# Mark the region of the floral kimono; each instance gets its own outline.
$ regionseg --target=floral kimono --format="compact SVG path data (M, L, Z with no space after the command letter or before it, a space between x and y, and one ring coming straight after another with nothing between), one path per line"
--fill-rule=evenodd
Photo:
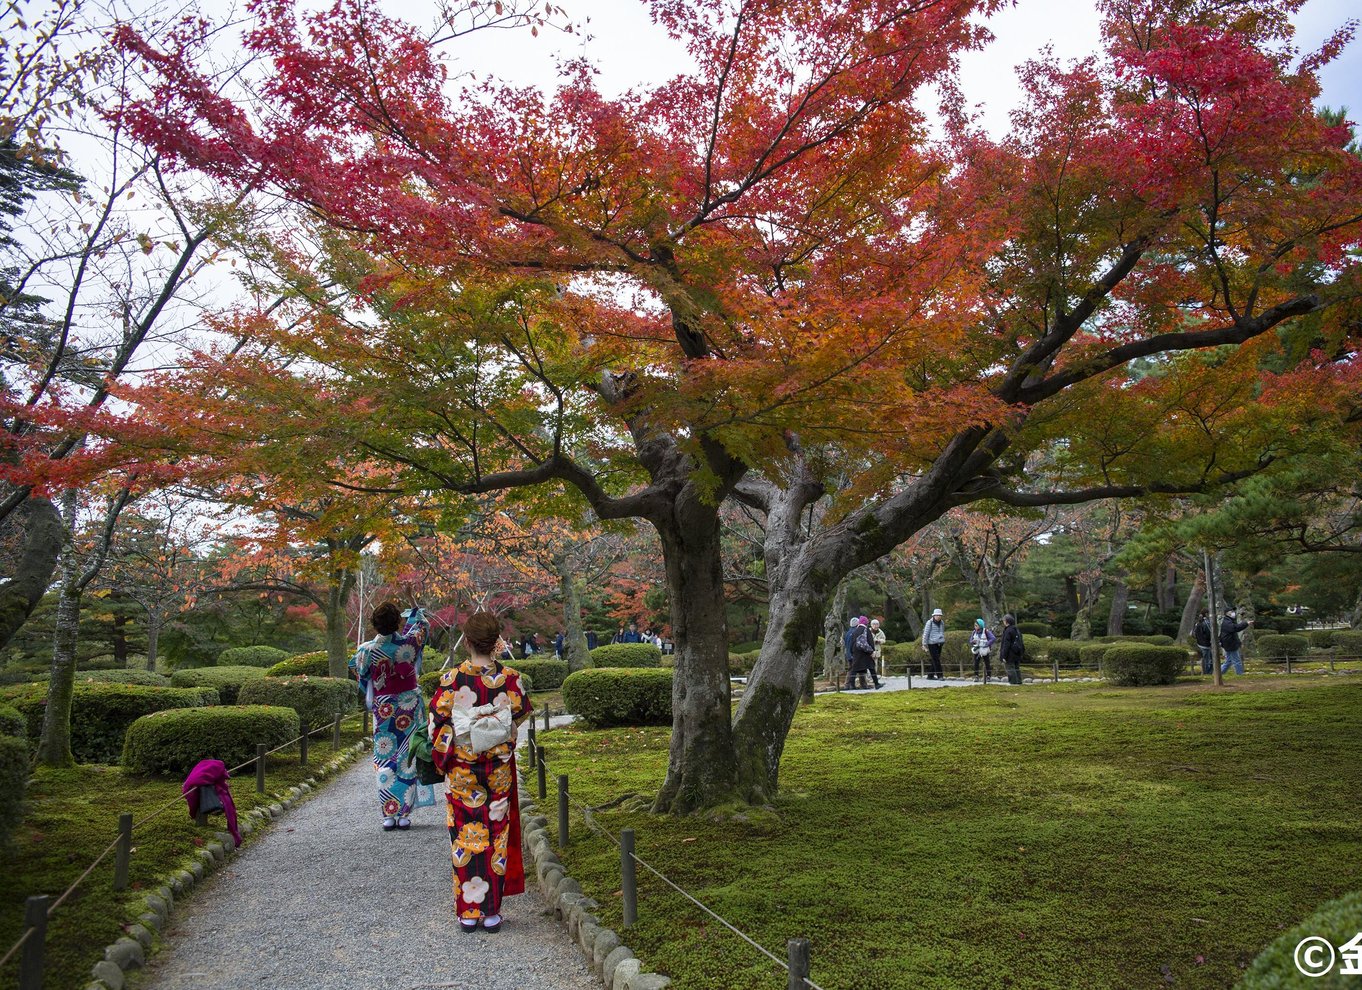
M428 625L420 610L414 610L403 629L395 634L378 636L361 646L350 663L366 693L366 700L374 714L373 758L382 813L389 818L409 817L413 807L434 806L435 796L433 788L418 784L415 765L409 750L409 741L415 731L426 731L423 701L417 681Z
M446 775L449 832L451 839L456 913L461 920L478 919L500 914L502 898L525 890L513 743L506 742L478 755L460 746L451 723L451 711L457 707L465 710L489 704L509 708L517 726L530 716L531 708L518 672L497 662L485 673L469 659L458 667L445 672L429 708L433 717L433 756L436 767Z

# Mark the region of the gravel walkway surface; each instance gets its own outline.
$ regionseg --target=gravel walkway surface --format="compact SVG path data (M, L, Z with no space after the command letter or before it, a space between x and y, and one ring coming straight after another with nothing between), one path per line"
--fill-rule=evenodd
M503 903L504 927L495 934L461 932L453 913L449 843L442 785L435 807L416 809L409 832L381 831L371 762L362 760L279 820L258 840L176 907L165 932L167 944L135 978L135 986L154 990L322 990L596 990L599 986L575 944L553 919L534 885Z

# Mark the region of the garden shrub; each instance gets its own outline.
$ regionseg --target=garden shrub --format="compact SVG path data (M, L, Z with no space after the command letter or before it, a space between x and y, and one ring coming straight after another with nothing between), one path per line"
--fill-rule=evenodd
M1078 668L1081 662L1080 651L1086 644L1080 641L1064 639L1052 639L1045 642L1045 654L1050 662L1062 668Z
M1105 654L1120 644L1090 642L1092 643L1080 644L1078 652L1079 660L1079 666L1086 669L1099 669L1102 665Z
M750 674L760 655L760 649L743 653L730 653L728 659L729 676L746 676Z
M594 667L629 668L657 667L661 665L661 650L652 644L611 644L598 647L590 652L592 661Z
M22 819L24 794L30 771L30 754L26 740L9 734L0 736L0 850L6 849L14 830Z
M100 671L125 669L123 662L111 655L101 655L77 660L77 674L87 671Z
M917 642L886 644L883 649L883 655L887 671L896 672L910 668L916 672L919 668L919 660L926 662L927 655ZM815 655L815 669L819 668L821 664L821 653Z
M119 683L137 684L148 686L168 687L172 686L170 677L160 673L136 669L112 669L104 670L79 671L76 675L76 682Z
M550 690L559 688L569 673L567 661L550 658L531 658L514 663L511 668L521 673L522 678L530 682L535 690Z
M1187 665L1190 654L1184 647L1141 644L1114 644L1107 648L1101 659L1104 674L1111 683L1120 686L1143 686L1172 684Z
M1305 655L1309 649L1309 640L1306 636L1287 634L1274 634L1268 633L1255 637L1256 657L1269 662L1283 662L1287 659L1296 660Z
M0 737L8 737L27 738L26 720L23 714L13 707L8 705L0 705Z
M209 687L167 688L128 684L77 683L73 691L71 729L71 745L74 758L80 763L114 763L118 761L127 728L139 717L162 710L216 705L219 700L217 691ZM47 685L32 685L5 689L3 700L16 709L26 719L29 744L36 748L41 732L46 703Z
M614 668L605 667L577 671L568 676L561 687L566 709L589 725L595 727L657 725L670 725L672 721L672 694L673 672L669 670Z
M241 687L246 683L263 678L266 674L263 668L251 666L228 666L224 667L207 667L176 670L171 677L171 685L177 687L213 687L219 692L220 703L228 705L237 704Z
M1049 625L1042 622L1029 621L1018 623L1018 627L1025 638L1048 638L1051 634L1051 629Z
M123 767L137 773L150 774L167 773L177 775L186 773L202 759L220 759L230 768L255 758L257 744L264 743L270 750L300 736L301 728L298 713L290 707L244 706L213 707L159 712L137 719L128 729L121 760Z
M288 658L288 651L265 645L237 647L225 649L218 654L216 662L217 666L247 666L268 668Z
M1321 648L1327 648L1335 646L1335 635L1338 630L1332 629L1309 630L1308 637L1309 641L1312 647Z
M303 675L323 677L329 676L329 658L326 651L317 651L289 657L273 665L264 671L266 677L298 676Z
M962 667L968 673L972 671L973 659L970 655L969 644L970 631L948 630L946 634L946 641L942 650L942 659L943 671L949 677L953 668L958 675Z
M1324 904L1310 917L1269 944L1252 963L1237 985L1237 990L1355 990L1358 984L1356 977L1340 974L1341 965L1336 965L1330 973L1319 977L1308 977L1299 971L1295 963L1295 950L1303 939L1313 936L1320 937L1337 947L1353 939L1362 928L1362 891L1356 891Z
M758 640L739 643L730 646L729 651L731 655L740 655L757 651L762 647L762 642Z
M239 704L246 705L288 707L297 712L303 726L311 730L332 722L337 713L347 713L357 708L360 701L355 682L346 678L314 677L290 677L263 678L250 681L243 685L238 696Z
M1362 631L1348 630L1334 630L1334 645L1337 650L1337 655L1341 657L1352 658L1362 657Z

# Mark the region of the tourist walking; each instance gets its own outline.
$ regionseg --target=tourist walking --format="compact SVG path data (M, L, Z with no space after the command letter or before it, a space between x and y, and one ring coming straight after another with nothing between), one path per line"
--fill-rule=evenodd
M1007 614L1003 618L1003 629L1000 646L1000 656L1003 661L1009 684L1018 685L1022 683L1020 664L1025 658L1025 650L1023 637L1014 616Z
M870 632L873 648L874 669L882 676L888 676L884 664L884 645L887 638L881 627L881 621L877 618L870 621Z
M1201 672L1205 675L1211 674L1213 661L1212 652L1212 632L1207 611L1203 608L1199 613L1193 632L1194 640L1201 657Z
M985 684L991 678L991 652L997 636L987 628L983 618L977 618L974 629L971 633L969 641L971 654L974 658L973 677L978 681L981 661L983 666Z
M434 788L420 784L409 744L413 732L426 731L423 702L418 681L429 624L419 607L403 614L392 601L385 601L373 611L370 620L377 636L360 646L350 663L374 718L373 757L384 831L409 829L412 809L435 804Z
M444 673L430 705L433 763L447 779L447 818L452 850L455 908L462 930L499 930L503 897L524 892L524 880L514 750L519 726L533 711L517 671L496 661L493 656L501 631L500 620L490 611L478 611L462 626L469 657L456 667Z
M1236 675L1244 675L1244 670L1241 652L1242 644L1239 634L1253 625L1252 621L1237 622L1237 611L1233 608L1228 608L1221 626L1219 636L1219 642L1224 652L1225 658L1220 669L1222 676L1233 666Z
M882 687L875 670L874 649L870 633L868 616L860 616L849 631L850 651L846 690L867 689L866 677L868 673L876 691Z
M941 662L941 654L946 640L943 609L935 608L930 620L925 623L921 642L924 650L930 655L930 665L926 678L940 680L944 679Z

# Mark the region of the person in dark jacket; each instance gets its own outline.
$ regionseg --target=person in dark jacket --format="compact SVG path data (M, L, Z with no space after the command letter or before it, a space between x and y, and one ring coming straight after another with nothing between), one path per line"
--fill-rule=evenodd
M1195 643L1201 656L1201 672L1208 675L1212 673L1212 633L1208 613L1204 608L1199 614L1193 633Z
M868 673L875 689L880 689L882 685L875 670L874 657L874 642L870 633L868 616L860 616L849 632L848 637L850 644L848 677L845 689L850 690L857 688L867 689L866 674Z
M1239 634L1252 626L1252 621L1238 622L1236 609L1227 609L1225 617L1221 624L1219 642L1226 655L1220 670L1222 677L1232 665L1236 674L1243 675L1244 671L1241 651L1242 643Z
M843 638L844 660L849 675L847 685L849 690L851 686L850 672L854 663L854 640L857 635L859 627L859 619L853 616L850 620L850 624Z
M1000 655L1004 664L1009 684L1022 684L1019 665L1025 654L1023 637L1014 617L1007 613L1003 618L1004 629L1001 636Z

